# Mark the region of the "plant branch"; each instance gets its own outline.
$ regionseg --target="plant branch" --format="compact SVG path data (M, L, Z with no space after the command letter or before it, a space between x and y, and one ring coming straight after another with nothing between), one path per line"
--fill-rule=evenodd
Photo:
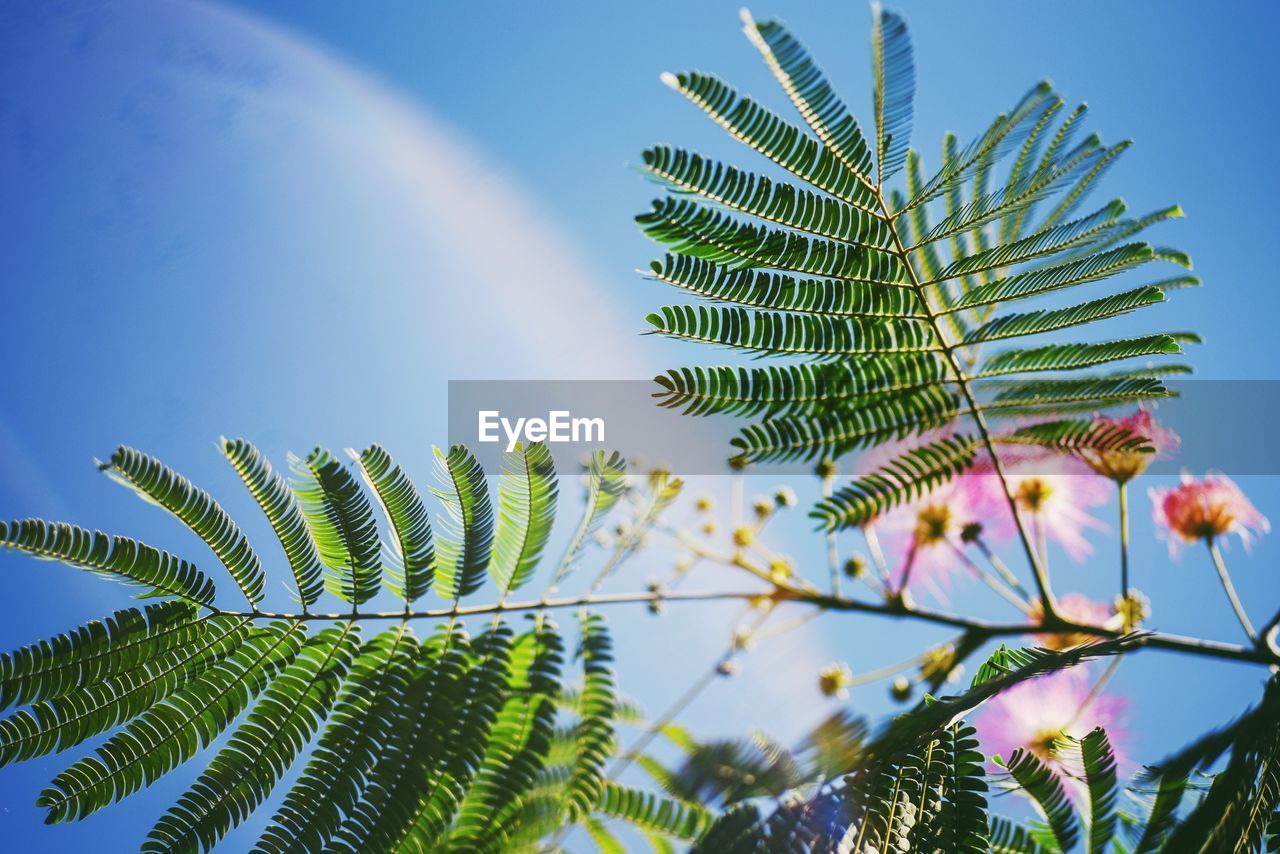
M350 613L285 613L258 611L214 611L216 615L297 622L314 621L443 619L452 619L469 616L632 603L730 601L758 601L765 597L776 603L793 602L811 605L829 611L872 614L893 619L913 620L983 633L991 637L1027 634L1081 634L1102 638L1117 638L1127 634L1119 630L1071 622L1060 617L1033 622L1000 623L905 605L901 601L869 602L785 586L777 586L771 591L659 591L612 594L592 594L570 597L421 610ZM1153 631L1142 636L1140 644L1147 647L1214 658L1280 666L1280 655L1263 646L1252 647Z
M1118 500L1120 551L1120 563L1121 587L1120 594L1122 602L1129 596L1129 528L1128 491L1126 482L1119 482L1118 487ZM1125 607L1124 624L1124 629L1128 630L1132 628L1130 624L1132 611L1131 607Z
M1208 546L1214 565L1226 594L1238 620L1251 641L1257 642L1258 636L1253 627L1234 588L1220 551L1214 539L1207 539Z
M1057 619L1056 607L1047 575L1039 559L1009 486L1007 478L998 456L983 412L978 405L967 376L952 345L947 342L921 281L916 272L907 249L881 190L877 190L877 199L887 221L897 252L911 279L913 288L918 297L934 335L941 344L953 374L988 454L1015 522L1025 552L1031 567L1045 618L1051 621Z

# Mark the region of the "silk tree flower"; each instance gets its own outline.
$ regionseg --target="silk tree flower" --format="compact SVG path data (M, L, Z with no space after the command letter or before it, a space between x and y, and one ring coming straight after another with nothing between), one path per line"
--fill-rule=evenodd
M1095 423L1128 431L1135 436L1145 438L1155 453L1122 450L1102 451L1083 449L1077 453L1097 473L1117 483L1126 483L1144 471L1154 460L1170 456L1180 444L1180 437L1173 431L1157 422L1147 408L1141 408L1125 417L1096 416Z
M1071 593L1057 598L1057 610L1059 615L1069 621L1077 624L1104 627L1116 620L1116 613L1111 607L1104 603L1092 600L1080 593ZM1074 633L1048 633L1035 635L1035 642L1040 646L1055 650L1063 650L1096 640L1096 636L1076 632ZM1037 600L1032 605L1031 619L1038 621L1043 616L1041 603Z
M820 670L818 683L820 692L825 696L842 700L847 699L849 694L848 690L853 681L853 673L846 663L833 663Z
M1225 476L1210 474L1200 481L1184 473L1181 484L1172 488L1151 488L1149 492L1153 505L1153 516L1159 531L1169 539L1170 554L1176 556L1184 544L1214 540L1233 533L1238 535L1248 549L1253 533L1264 534L1270 531L1269 521L1252 504L1235 483Z
M998 521L1008 517L1007 507L1001 504L1004 498L990 488L990 475L970 473L955 478L915 501L889 512L877 522L877 530L887 551L899 561L897 573L901 578L909 562L911 566L910 582L924 584L939 595L950 586L952 575L965 572L954 549L961 544L961 534L966 527L976 523L982 526L989 542L1006 540L1011 534L1011 527Z
M1012 453L1005 467L1008 487L1027 526L1038 525L1047 540L1055 542L1075 561L1081 562L1092 553L1093 548L1084 535L1087 530L1107 531L1108 527L1088 512L1090 508L1107 504L1111 492L1108 482L1075 457L1029 450ZM999 489L999 478L989 477L995 489Z
M1078 796L1084 794L1083 767L1079 750L1069 739L1081 739L1099 725L1105 730L1119 761L1122 757L1122 745L1125 739L1124 719L1127 703L1123 697L1101 693L1090 698L1092 685L1087 667L1077 666L1019 683L986 703L972 721L985 752L1008 760L1014 750L1021 748L1031 753L1060 774L1069 793Z

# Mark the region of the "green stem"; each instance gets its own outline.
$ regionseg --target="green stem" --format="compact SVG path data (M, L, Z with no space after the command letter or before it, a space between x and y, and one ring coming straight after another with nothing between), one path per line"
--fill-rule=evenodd
M1054 599L1047 572L1036 555L1030 535L1018 510L1016 500L1009 486L1008 479L998 456L984 415L970 386L970 379L964 370L957 355L955 345L949 344L910 257L882 191L877 191L876 196L899 256L911 279L912 286L918 297L934 336L941 346L992 464L1013 517L1026 555L1031 566L1045 617L1051 621L1058 618Z
M836 535L833 529L826 534L827 557L829 569L831 593L839 597L841 593L841 584L840 580L841 570ZM824 475L821 479L821 491L824 499L830 499L833 494L833 486L834 478L830 475Z
M1007 587L996 578L976 564L960 546L948 538L947 543L966 567L989 587L1025 614L1030 615L1034 613L1029 603Z
M1132 627L1130 617L1132 610L1125 602L1129 594L1130 585L1129 580L1129 517L1127 483L1121 482L1118 486L1118 519L1120 543L1120 592L1122 605L1124 609L1124 630L1129 631Z
M1213 538L1208 538L1207 543L1214 564L1225 592L1240 623L1249 638L1256 643L1257 636L1237 595L1216 542Z

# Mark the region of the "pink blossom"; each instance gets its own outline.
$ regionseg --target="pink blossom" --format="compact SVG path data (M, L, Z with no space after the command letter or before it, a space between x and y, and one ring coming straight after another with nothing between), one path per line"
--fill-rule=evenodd
M1035 678L1014 686L986 703L973 721L984 751L1008 760L1015 749L1021 748L1032 753L1061 775L1069 793L1083 790L1083 769L1079 752L1064 736L1080 740L1098 726L1104 728L1119 761L1125 734L1123 723L1127 703L1123 697L1101 693L1090 699L1092 685L1088 669L1082 665Z
M1237 534L1248 549L1253 532L1263 534L1270 530L1269 522L1252 504L1235 483L1225 476L1211 474L1199 481L1184 473L1181 484L1172 488L1153 488L1148 491L1153 504L1153 517L1159 530L1168 538L1171 555L1176 555L1182 544L1212 539L1232 533Z
M913 584L924 584L939 593L950 585L951 577L963 567L955 548L961 547L961 534L968 525L981 524L988 542L1000 542L1010 535L1010 528L995 521L1009 517L1003 497L990 489L990 477L985 474L965 474L954 479L915 501L890 512L877 521L876 528L887 551L898 564L897 573L900 577L909 561L912 567L910 579Z
M1115 618L1115 611L1107 604L1093 600L1079 593L1071 593L1057 598L1057 610L1060 616L1071 622L1083 625L1098 626L1105 626ZM1061 650L1096 640L1096 636L1083 633L1050 633L1035 635L1037 644L1050 649ZM1038 599L1033 605L1032 619L1039 620L1041 616L1040 605Z
M1099 474L1119 483L1125 483L1142 473L1153 460L1170 456L1181 443L1178 435L1155 420L1148 409L1141 408L1125 417L1097 416L1094 423L1120 429L1147 440L1155 453L1116 450L1110 451L1080 450L1080 457Z
M1028 530L1039 527L1047 539L1057 543L1074 561L1081 562L1093 552L1092 546L1085 537L1086 530L1106 531L1108 527L1089 513L1089 508L1101 506L1110 501L1111 485L1074 457L1027 450L1009 460L1005 466L1008 486Z

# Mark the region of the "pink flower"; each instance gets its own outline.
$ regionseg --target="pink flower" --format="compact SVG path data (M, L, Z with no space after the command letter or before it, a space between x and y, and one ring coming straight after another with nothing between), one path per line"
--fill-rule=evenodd
M989 488L991 478L983 474L966 474L952 480L916 501L889 512L877 522L877 530L888 553L900 562L897 572L900 577L909 561L912 565L910 583L932 587L936 593L949 586L951 575L963 569L955 548L961 547L961 534L966 527L976 523L982 525L988 541L999 541L1009 536L1008 525L990 527L992 521L1008 517L1007 505L1002 505L1003 498Z
M1153 460L1171 455L1180 444L1180 439L1176 433L1155 421L1148 409L1142 408L1124 417L1097 416L1094 423L1127 431L1137 437L1146 439L1155 453L1117 450L1111 451L1080 450L1079 456L1099 474L1118 483L1126 483L1144 471Z
M1098 626L1106 626L1115 616L1114 610L1107 604L1090 599L1082 594L1070 593L1057 599L1057 610L1060 616L1071 622L1083 625ZM1035 642L1042 647L1057 650L1062 650L1095 640L1096 636L1083 633L1051 633L1035 635ZM1038 621L1042 615L1040 602L1036 600L1032 605L1033 611L1031 618Z
M1041 528L1047 540L1055 541L1074 561L1081 562L1092 553L1092 546L1084 536L1087 529L1106 531L1107 526L1090 514L1087 509L1106 504L1110 498L1111 486L1074 457L1033 451L1025 451L1006 463L1006 479L1011 493L1028 529Z
M1083 769L1079 751L1064 736L1080 740L1098 726L1103 727L1119 760L1125 735L1123 721L1126 705L1124 698L1101 693L1090 699L1092 686L1087 668L1079 666L1034 678L1014 686L986 703L973 721L984 751L1008 760L1015 749L1031 752L1061 775L1069 793L1083 793Z
M1270 530L1269 522L1252 504L1235 483L1225 476L1211 474L1199 481L1184 473L1181 485L1171 488L1153 488L1148 491L1153 503L1153 517L1159 528L1168 535L1171 555L1176 555L1181 544L1213 539L1232 533L1239 535L1247 548L1251 541L1251 532L1266 533Z

